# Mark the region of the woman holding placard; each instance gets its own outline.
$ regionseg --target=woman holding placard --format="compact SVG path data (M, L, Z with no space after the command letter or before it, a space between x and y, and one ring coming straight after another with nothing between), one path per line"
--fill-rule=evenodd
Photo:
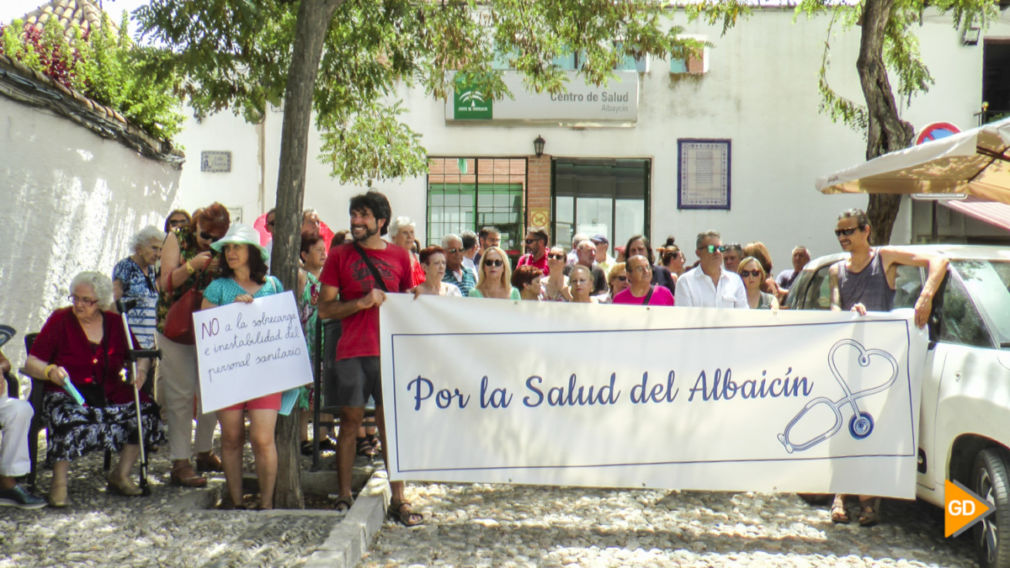
M110 311L113 295L112 281L99 272L81 272L71 282L71 306L56 310L49 317L32 345L25 369L30 376L45 382L42 414L46 417L49 429L47 457L55 460L49 500L53 507L66 507L69 462L95 450L104 449L120 452L119 464L108 474L109 489L128 496L141 495L141 489L129 479L129 474L139 455L138 424L133 390L121 377L129 347L120 315ZM158 408L141 392L141 412L145 442L148 447L164 443L165 437ZM139 359L138 364L138 389L146 378L149 359Z
M254 455L260 490L260 509L272 509L274 488L277 474L277 454L273 436L282 397L281 391L240 403L217 411L217 415L221 428L222 459L228 491L233 508L242 508L242 454L245 432L244 411L248 411L250 426L249 436ZM250 227L237 223L230 226L226 235L211 245L214 250L223 253L222 277L214 280L204 291L202 310L234 302L252 303L254 299L282 292L282 286L274 276L267 276L267 252L259 243L259 234Z

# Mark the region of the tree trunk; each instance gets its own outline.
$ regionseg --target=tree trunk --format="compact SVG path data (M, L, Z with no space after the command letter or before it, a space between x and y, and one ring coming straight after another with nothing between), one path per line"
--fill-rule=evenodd
M326 33L336 10L344 0L302 0L299 5L296 24L296 35L285 93L276 206L276 227L274 233L271 267L272 273L280 279L285 289L294 290L297 281L298 257L308 143L314 89ZM300 411L295 410L287 417L279 416L275 434L278 456L278 472L274 501L277 508L303 508L304 502L300 482L300 455L298 445L298 432Z
M866 158L868 160L889 152L906 148L914 135L914 128L899 117L883 58L883 47L886 27L891 15L895 0L866 0L861 19L861 40L857 68L868 110L868 128ZM870 194L867 211L872 231L869 239L874 246L888 244L900 204L900 195L890 194Z

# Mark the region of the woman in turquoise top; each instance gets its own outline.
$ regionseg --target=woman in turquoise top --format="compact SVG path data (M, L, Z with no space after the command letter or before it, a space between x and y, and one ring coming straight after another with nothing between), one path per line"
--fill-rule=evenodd
M254 455L260 490L260 509L271 509L277 473L277 455L274 437L277 415L281 405L281 391L237 404L217 411L217 415L221 428L222 459L228 491L234 508L242 508L242 454L245 432L243 411L248 411L250 423L250 440ZM234 222L225 236L211 245L214 250L223 252L224 262L221 267L221 277L214 280L205 288L202 308L206 309L234 302L252 303L254 299L282 292L282 286L274 276L267 276L267 252L259 243L258 233L250 227Z
M486 249L481 258L477 285L469 291L468 297L485 298L495 298L517 300L521 299L519 290L511 285L510 281L511 275L511 268L509 258L500 247L493 246Z

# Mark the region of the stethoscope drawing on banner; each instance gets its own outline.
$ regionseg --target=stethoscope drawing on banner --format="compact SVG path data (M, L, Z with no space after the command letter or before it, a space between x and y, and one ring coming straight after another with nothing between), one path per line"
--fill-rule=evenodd
M874 426L873 418L869 413L861 409L857 401L862 398L888 390L896 381L898 374L898 365L893 355L878 349L867 349L857 341L850 339L843 339L834 344L828 353L828 364L832 374L844 393L843 397L835 401L825 397L820 397L810 400L787 424L783 432L776 437L788 453L796 451L804 451L834 436L841 428L844 421L841 407L848 406L852 409L853 415L849 422L849 431L854 439L864 439L872 433ZM858 351L858 364L862 367L868 367L872 357L881 357L891 365L890 378L880 385L853 393L847 382L839 371L835 362L835 354L841 347L851 347ZM818 405L825 405L834 413L835 423L825 432L801 443L793 443L790 439L790 432L805 415Z

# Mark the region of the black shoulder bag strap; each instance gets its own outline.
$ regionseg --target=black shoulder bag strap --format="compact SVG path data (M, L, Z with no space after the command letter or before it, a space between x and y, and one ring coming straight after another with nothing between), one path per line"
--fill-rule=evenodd
M648 305L652 295L655 289L655 286L650 286L648 293L644 296L644 298L642 302L642 305Z
M388 290L379 272L372 263L363 248L356 242L352 244L370 270L377 284L383 291L388 293Z

